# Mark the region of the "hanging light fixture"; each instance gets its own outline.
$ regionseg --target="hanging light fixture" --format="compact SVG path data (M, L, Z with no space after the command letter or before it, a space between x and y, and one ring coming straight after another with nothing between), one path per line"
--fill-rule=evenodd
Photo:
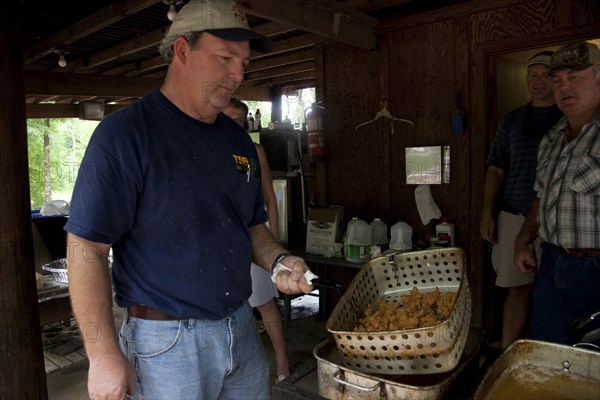
M66 50L62 49L57 49L53 51L55 52L54 53L58 54L59 58L58 59L58 64L61 68L66 66L67 64L67 62L64 56L70 53Z
M163 0L163 3L169 5L169 9L167 13L167 18L171 21L173 21L177 13L176 5L178 5L183 2L180 0Z

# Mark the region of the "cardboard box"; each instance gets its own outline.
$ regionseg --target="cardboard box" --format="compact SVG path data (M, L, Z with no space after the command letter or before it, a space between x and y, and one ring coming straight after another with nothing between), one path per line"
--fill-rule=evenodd
M343 206L335 206L333 205L323 209L312 208L308 210L307 222L306 252L311 254L326 255L327 249L331 249L331 244L341 241L343 218Z

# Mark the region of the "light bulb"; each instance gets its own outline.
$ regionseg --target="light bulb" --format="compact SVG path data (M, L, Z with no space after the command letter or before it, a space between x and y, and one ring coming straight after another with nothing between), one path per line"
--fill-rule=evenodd
M58 65L61 67L65 67L67 64L67 62L65 58L63 53L61 53L59 54Z
M173 21L176 15L177 15L177 11L174 4L172 3L171 2L167 16L170 21Z

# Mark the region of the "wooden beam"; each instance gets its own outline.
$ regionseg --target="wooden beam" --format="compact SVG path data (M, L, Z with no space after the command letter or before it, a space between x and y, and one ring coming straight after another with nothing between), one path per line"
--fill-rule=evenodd
M68 73L60 73L32 71L25 71L25 93L30 94L42 95L85 96L117 96L140 97L160 87L163 80L152 79L119 77L96 75L92 75Z
M132 39L84 58L69 61L66 67L57 67L52 71L57 72L72 72L85 73L92 69L120 58L140 52L152 47L157 47L164 37L167 28L162 28ZM296 30L294 26L286 24L276 23L266 23L253 28L253 31L269 36L285 33ZM135 69L130 68L129 73Z
M160 68L168 66L161 56L157 56L149 59L140 61L136 63L136 69L124 75L130 77L135 76L146 73L155 69Z
M26 104L26 116L28 119L41 118L79 118L80 112L78 104ZM124 108L127 104L110 105L106 104L105 107L105 116L120 109Z
M243 0L239 2L249 14L277 22L293 24L309 32L354 46L370 49L374 49L376 45L375 27L377 20L363 13L342 6L337 2L330 0L278 0L274 1L256 0Z
M295 25L291 24L283 23L270 22L252 27L251 26L251 30L257 33L267 36L274 36L286 33L291 32L298 29Z
M257 60L263 58L271 57L275 55L287 52L303 49L314 46L314 45L326 42L328 40L313 34L306 34L286 40L275 42L272 51L266 54L265 53L251 52L251 61Z
M48 399L39 318L38 298L36 286L29 185L27 135L23 73L22 27L17 1L0 3L0 53L7 55L0 63L0 74L3 83L0 92L0 169L1 182L0 199L3 211L0 215L0 351L2 359L0 370L0 399Z
M70 44L99 30L140 11L162 1L163 0L115 0L115 1L97 12L86 17L66 28L44 39L27 49L25 53L25 64L28 64L52 52L60 46Z
M315 80L315 70L309 71L275 77L271 77L258 81L252 82L255 86L259 86L263 85L270 86L281 85L299 81L305 81Z
M158 29L154 31L127 41L120 44L88 56L86 60L80 59L68 63L66 67L62 68L59 67L54 70L66 72L71 71L84 72L120 58L143 51L149 48L158 46L165 34L165 29Z
M133 62L131 63L125 64L121 66L102 72L101 75L114 76L122 75L126 75L131 72L136 71L137 67L137 63Z
M249 65L250 71L255 71L259 69L264 69L276 67L285 63L285 57L279 58L277 56L285 53L304 49L325 42L325 39L313 34L306 34L289 39L276 42L272 51L267 54L252 52L253 56ZM136 62L129 63L113 69L103 72L102 75L123 75L131 77L146 73L154 69L167 66L160 55L152 58L135 63ZM307 52L299 53L296 55L288 55L289 59L296 57L299 61L303 59L310 60L310 54L307 49Z
M298 64L282 67L269 69L255 72L247 74L244 80L247 82L251 82L281 76L294 74L302 72L311 71L315 71L315 64L312 62L305 62L307 63Z
M365 12L370 11L391 7L414 2L415 0L358 0L348 0L341 3L349 7L358 9Z
M314 60L314 52L312 49L308 49L293 53L262 59L255 61L251 61L246 70L246 73L250 73L271 68L274 68L299 63L306 62Z

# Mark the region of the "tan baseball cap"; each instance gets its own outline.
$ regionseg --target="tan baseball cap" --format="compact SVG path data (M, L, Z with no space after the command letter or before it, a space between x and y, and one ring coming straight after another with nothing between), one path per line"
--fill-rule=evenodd
M167 37L173 38L188 32L204 31L223 39L233 41L249 41L251 49L260 52L269 52L272 48L272 40L266 36L257 33L250 30L246 16L244 11L237 2L230 0L190 0L190 2L183 6L174 19L167 33Z
M548 66L550 66L551 58L554 52L550 51L543 51L538 53L537 53L533 56L529 60L527 65L528 67L535 64L542 64Z
M600 51L596 45L586 42L578 42L565 45L555 52L551 59L550 68L550 73L558 69L568 69L578 71L586 69L595 64L600 64Z

